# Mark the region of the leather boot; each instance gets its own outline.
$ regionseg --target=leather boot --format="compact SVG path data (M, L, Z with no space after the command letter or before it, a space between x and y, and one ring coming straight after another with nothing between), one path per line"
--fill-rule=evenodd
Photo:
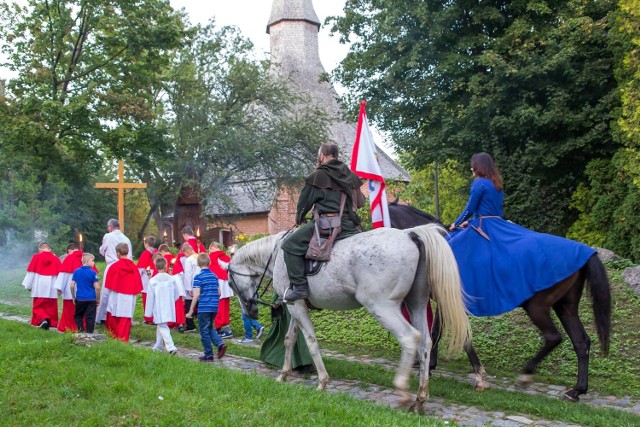
M300 299L308 299L308 283L303 283L305 284L293 285L288 289L286 290L284 295L283 300L286 304L292 304L296 301Z

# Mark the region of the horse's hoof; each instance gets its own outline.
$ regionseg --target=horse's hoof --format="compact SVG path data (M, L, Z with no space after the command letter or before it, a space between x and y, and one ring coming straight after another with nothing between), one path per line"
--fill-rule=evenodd
M474 388L476 392L481 392L485 391L487 387L486 386L484 383L477 383Z
M399 402L400 406L405 407L409 407L413 397L408 391L404 390L396 389L396 391L399 397ZM413 408L414 404L411 408Z
M572 402L579 402L579 396L576 391L572 389L573 390L569 390L566 392L561 396L562 400L564 400Z
M326 380L324 381L319 381L317 388L318 391L323 391L327 388L326 387L328 381Z
M425 412L424 407L424 402L420 402L416 401L409 407L409 411L418 414L422 414Z
M529 385L533 383L533 375L529 374L521 374L518 378L518 383L523 386L525 386Z
M276 378L277 383L278 382L286 382L286 376L285 376L281 374Z

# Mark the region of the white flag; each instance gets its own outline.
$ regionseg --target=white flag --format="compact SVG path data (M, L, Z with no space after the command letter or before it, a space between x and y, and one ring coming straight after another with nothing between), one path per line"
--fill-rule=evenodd
M390 222L384 180L380 168L377 156L376 147L368 123L365 110L366 102L364 99L361 103L356 136L352 154L351 169L355 173L360 177L368 180L370 207L372 224L373 228L386 227L390 227Z

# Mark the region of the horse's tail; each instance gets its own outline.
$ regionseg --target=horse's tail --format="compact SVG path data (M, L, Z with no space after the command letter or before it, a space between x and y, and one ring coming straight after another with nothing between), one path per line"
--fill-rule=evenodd
M587 262L583 268L588 282L593 306L594 318L602 352L607 356L609 349L610 334L611 324L611 302L610 283L604 265L595 253Z
M428 279L432 296L438 304L438 313L443 326L443 330L447 329L449 337L447 350L449 353L458 352L462 350L466 342L471 340L471 328L467 312L463 300L463 293L457 263L450 247L442 235L443 229L435 224L430 224L413 228L405 231L415 233L421 238L426 247L426 262Z

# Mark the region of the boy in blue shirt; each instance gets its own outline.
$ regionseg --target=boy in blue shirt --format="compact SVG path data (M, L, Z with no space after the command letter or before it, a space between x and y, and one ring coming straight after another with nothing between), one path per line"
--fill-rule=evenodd
M218 350L217 354L218 360L224 356L227 347L222 340L213 326L218 309L219 297L219 289L217 277L209 270L210 258L207 253L200 253L197 258L197 264L201 269L200 273L194 277L193 286L193 297L189 311L186 315L187 318L192 318L197 303L198 307L198 319L200 330L201 341L203 346L204 355L198 359L202 362L213 362L214 359L213 354L212 343L216 346Z
M71 284L71 291L75 307L74 319L79 331L85 331L85 324L87 333L93 333L96 317L96 313L97 305L100 300L100 289L97 274L93 269L95 257L89 253L84 253L82 257L82 267L76 269L73 273Z

